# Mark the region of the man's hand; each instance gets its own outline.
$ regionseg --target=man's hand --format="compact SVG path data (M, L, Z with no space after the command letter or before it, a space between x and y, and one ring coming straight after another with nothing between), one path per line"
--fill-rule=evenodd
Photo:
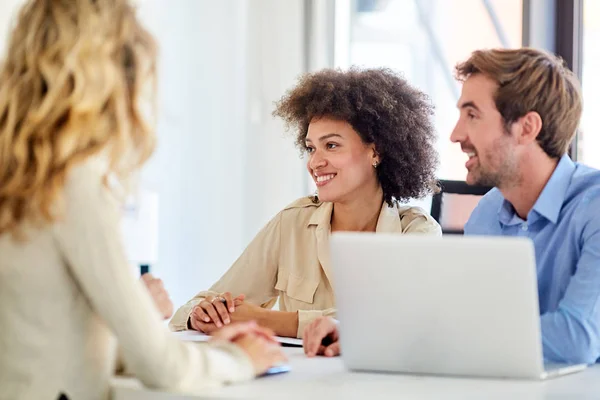
M174 309L173 305L165 288L161 279L156 278L149 273L142 275L141 279L147 288L159 312L165 320L170 318L173 314Z
M303 334L303 344L305 353L308 357L312 357L316 355L324 355L328 357L338 356L340 354L339 337L339 333L337 323L333 318L327 317L319 317L310 324L305 327Z

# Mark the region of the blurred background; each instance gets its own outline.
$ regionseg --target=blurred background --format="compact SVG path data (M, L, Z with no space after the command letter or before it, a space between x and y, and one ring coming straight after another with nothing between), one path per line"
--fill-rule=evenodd
M600 169L600 136L597 127L600 122L600 75L600 49L594 45L600 38L600 0L217 0L136 0L140 15L160 44L157 151L142 173L142 193L125 213L124 232L133 265L145 264L164 281L177 307L199 291L208 288L234 261L261 227L285 205L314 191L299 153L282 123L271 116L275 102L294 85L299 74L327 67L385 66L401 71L413 85L426 92L435 106L440 158L439 179L464 180L466 156L448 139L458 115L455 105L461 89L453 77L453 65L467 58L472 51L480 48L532 46L549 50L562 56L583 82L584 114L576 142L570 152L573 158ZM0 54L4 54L6 36L21 0L0 0ZM415 199L414 203L428 209L431 199Z

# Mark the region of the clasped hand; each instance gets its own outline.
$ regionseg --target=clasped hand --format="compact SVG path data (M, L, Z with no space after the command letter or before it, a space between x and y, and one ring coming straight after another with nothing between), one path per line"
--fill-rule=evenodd
M234 298L230 292L226 292L218 296L208 296L193 308L189 318L189 322L192 329L208 334L211 334L218 329L233 322L241 322L257 320L265 310L258 306L244 302L245 297L243 294Z

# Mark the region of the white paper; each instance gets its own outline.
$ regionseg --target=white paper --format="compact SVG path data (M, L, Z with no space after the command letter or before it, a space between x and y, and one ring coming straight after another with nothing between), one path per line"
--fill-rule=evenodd
M292 338L287 337L283 337L275 336L276 340L283 344L294 345L292 346L302 347L302 339Z
M206 342L211 338L210 336L197 331L181 331L172 333L178 338L183 341ZM280 343L295 346L302 347L302 339L283 337L275 336L276 340Z
M204 342L209 340L210 336L207 335L197 331L188 330L186 331L173 332L174 335L179 339L183 341L187 341Z

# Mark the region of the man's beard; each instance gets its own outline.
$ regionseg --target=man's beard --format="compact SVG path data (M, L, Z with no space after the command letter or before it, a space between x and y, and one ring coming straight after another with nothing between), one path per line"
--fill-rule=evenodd
M513 157L509 147L502 142L495 151L486 153L484 158L491 167L487 167L482 163L483 159L479 157L479 164L474 171L470 171L474 178L474 184L484 186L502 188L512 186L518 179L518 170L516 161Z

